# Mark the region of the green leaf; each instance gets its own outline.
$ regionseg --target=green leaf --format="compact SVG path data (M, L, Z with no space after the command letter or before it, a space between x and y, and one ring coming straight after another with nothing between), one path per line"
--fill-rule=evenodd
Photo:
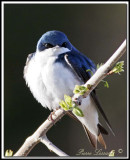
M79 90L75 89L74 89L73 93L76 94L80 93L79 92Z
M107 81L104 81L104 87L109 88L109 85Z
M66 95L64 95L65 102L70 110L70 108L72 108L73 103L72 102L72 98L70 96Z
M84 86L76 85L74 89L73 93L76 94L84 95L88 89L89 88L87 88Z
M104 82L104 87L109 88L109 85L107 81L102 80L103 84Z
M97 67L98 70L103 64L104 63L99 64L98 62Z
M119 61L121 62L117 62L115 66L112 70L112 72L120 74L120 72L124 72L124 68L123 70L124 65L124 61Z
M65 111L69 110L68 106L66 104L62 99L59 103L59 104Z
M66 101L61 100L59 103L59 104L65 111L72 110L73 113L78 116L83 117L84 116L82 110L77 107L76 103L73 102L71 97L67 95L64 95L64 100ZM80 86L80 88L83 88L83 86Z
M75 115L82 117L84 116L84 115L81 109L77 107L74 107L72 111Z
M11 150L6 150L5 155L6 156L13 156L13 151Z
M90 72L91 76L93 76L93 73L91 69L87 69L86 72Z

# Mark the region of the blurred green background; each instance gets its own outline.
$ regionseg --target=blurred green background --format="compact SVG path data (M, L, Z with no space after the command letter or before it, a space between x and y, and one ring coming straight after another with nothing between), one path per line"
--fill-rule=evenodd
M59 30L65 33L74 46L89 57L96 63L104 63L114 52L120 45L126 37L127 28L127 8L126 4L5 4L4 7L4 150L11 149L15 152L19 149L27 137L31 135L49 115L50 111L42 107L33 97L23 78L23 69L25 64L26 58L29 53L35 52L37 42L43 33L50 30ZM111 150L115 150L115 156L126 156L127 150L127 57L126 54L120 59L125 61L125 71L120 76L115 74L115 75L110 76L106 79L109 83L110 87L109 89L104 88L102 83L98 86L97 93L104 110L106 113L116 135L115 138L111 133L104 122L104 121L100 114L100 121L109 132L109 136L104 136L107 146L106 152L110 152ZM48 138L58 147L71 156L75 156L78 152L78 150L82 148L87 152L95 152L88 140L82 127L67 116L65 116L49 130L47 134ZM38 144L31 152L28 156L57 156L51 152L42 144ZM122 149L123 153L118 153L118 149ZM104 150L99 144L98 148Z

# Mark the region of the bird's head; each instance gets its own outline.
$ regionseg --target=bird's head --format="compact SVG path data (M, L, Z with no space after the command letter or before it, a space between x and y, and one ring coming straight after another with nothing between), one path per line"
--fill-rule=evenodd
M55 47L61 47L68 48L70 50L72 49L72 45L69 41L67 37L64 33L60 31L55 31L55 30L53 31L49 31L42 35L42 36L39 40L37 44L37 51L38 51L40 52L45 50L46 49L52 48Z

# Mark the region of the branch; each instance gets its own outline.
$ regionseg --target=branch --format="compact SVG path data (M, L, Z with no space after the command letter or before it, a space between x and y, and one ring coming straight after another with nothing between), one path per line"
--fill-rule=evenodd
M51 143L46 136L46 135L41 138L41 142L45 144L49 150L54 152L55 153L60 156L69 156L67 154L62 151L53 144L52 145L52 141Z
M124 41L121 45L115 52L108 60L105 64L100 67L95 73L83 86L87 87L88 86L92 86L88 88L90 89L83 95L77 94L74 95L72 99L73 99L73 101L79 104L81 104L83 98L87 97L91 92L99 83L100 81L106 77L108 72L110 71L112 67L120 58L121 57L122 57L126 50L126 40L124 40Z
M60 119L66 114L66 110L65 112L62 108L57 110L56 110L55 114L52 114L53 121L48 120L48 119L35 131L33 135L27 138L25 142L20 149L16 152L14 156L27 156L29 153L34 147L34 146L40 142L44 143L49 149L57 154L57 155L62 156L69 156L63 152L49 141L46 136L47 131ZM100 81L106 77L108 72L109 72L111 68L120 58L125 53L126 49L126 40L125 40L112 56L109 59L106 63L99 68L96 72L84 85L86 88L88 85L92 87L83 95L75 94L72 98L75 103L75 99L78 103L78 104L82 102L82 99L89 95L94 88L98 85Z
M35 145L39 143L41 140L46 146L47 144L47 148L49 145L45 142L47 142L47 138L46 140L43 138L41 137L44 137L49 129L58 121L63 117L66 112L62 109L58 109L55 113L55 114L52 115L53 121L47 119L47 121L46 119L44 123L43 121L43 124L36 130L32 136L28 137L22 146L14 155L15 156L27 156L32 149L33 149ZM56 151L56 147L54 151L53 148L54 150L54 144L52 148L51 146L51 150L60 156L62 155L65 156L65 155L68 156L68 155L64 153L65 154L60 154L64 152L61 151L59 155L60 148L59 151L55 152Z

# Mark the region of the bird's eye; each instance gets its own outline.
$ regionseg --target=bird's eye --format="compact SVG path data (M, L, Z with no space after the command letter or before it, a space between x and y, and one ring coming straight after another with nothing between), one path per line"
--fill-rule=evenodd
M49 43L42 44L46 47L44 48L52 48L53 46L53 45Z
M66 47L65 48L67 47L67 43L65 41L62 45L62 47Z

